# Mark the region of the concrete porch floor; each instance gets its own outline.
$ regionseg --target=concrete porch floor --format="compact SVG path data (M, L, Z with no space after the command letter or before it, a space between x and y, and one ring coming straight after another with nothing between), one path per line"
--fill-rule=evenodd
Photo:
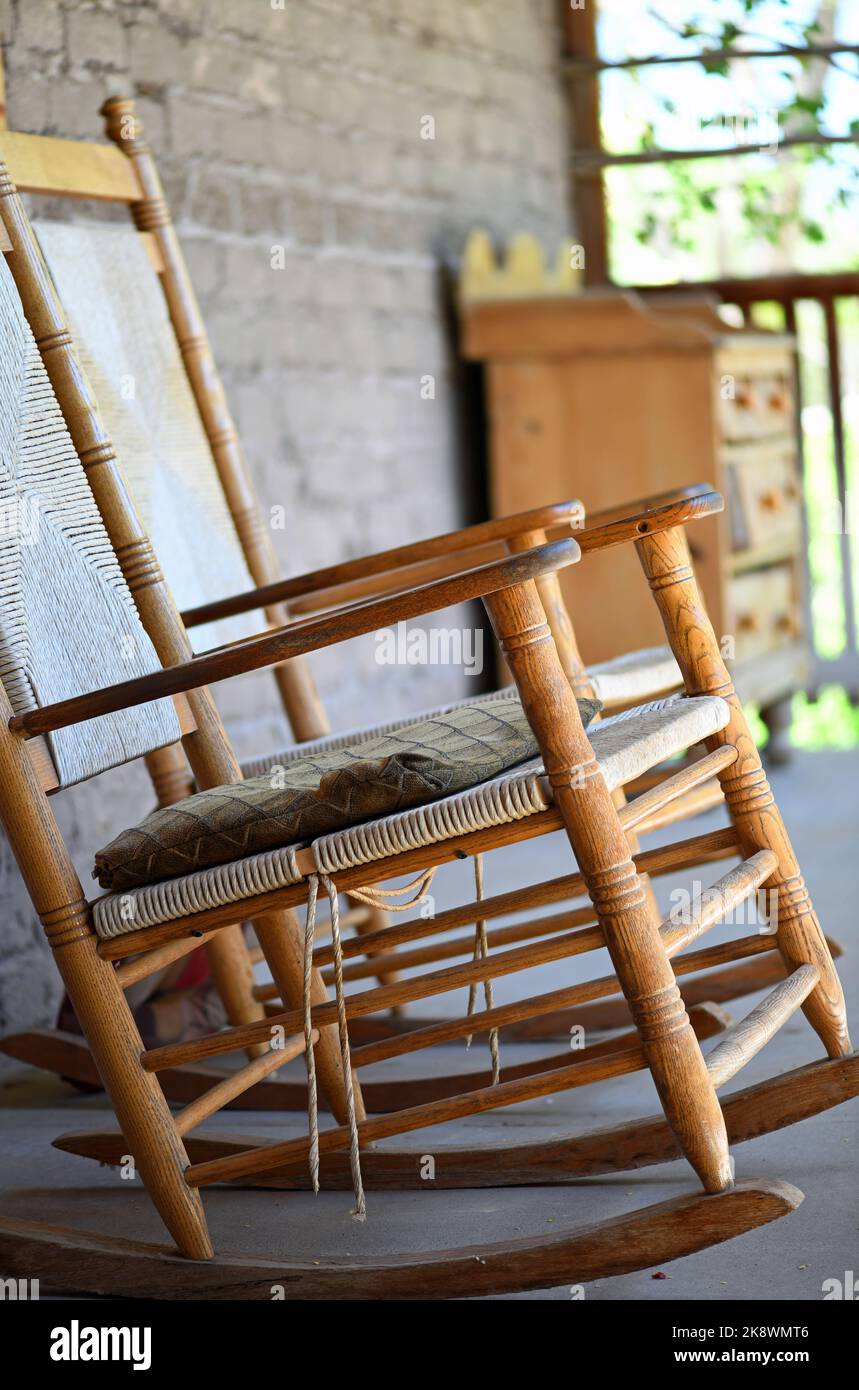
M351 1220L348 1193L301 1194L207 1190L205 1200L214 1242L223 1252L311 1256L435 1249L538 1234L607 1217L693 1191L696 1181L686 1165L678 1163L557 1188L368 1195L368 1220L362 1227ZM803 1190L806 1200L795 1214L759 1231L665 1267L586 1285L586 1300L821 1300L823 1281L859 1266L859 1099L798 1125L736 1148L737 1178L785 1178ZM140 1184L51 1148L51 1138L67 1130L107 1127L112 1121L103 1096L82 1098L56 1079L20 1068L5 1074L0 1094L3 1136L0 1160L0 1212L54 1224L161 1243L165 1234ZM791 768L776 771L771 778L825 930L847 948L839 964L856 1036L859 1032L859 937L855 905L859 890L859 753L797 754ZM584 1130L654 1113L658 1104L649 1078L638 1074L401 1139L420 1154L451 1142L502 1143ZM569 862L561 837L551 836L486 860L487 894L565 872ZM728 1087L727 1092L820 1057L820 1045L800 1013ZM213 1129L283 1138L306 1132L302 1115L229 1112L207 1123ZM604 952L532 971L534 992L607 971ZM441 870L433 887L439 911L472 891L470 864ZM453 1045L431 1059L455 1072L486 1065L486 1044L477 1039L470 1052ZM374 1077L427 1071L431 1060L419 1055L372 1069ZM557 1044L529 1048L502 1042L502 1065L559 1050ZM425 1013L462 1012L462 992L414 1007ZM522 980L496 982L496 1003L522 994ZM663 878L657 888L664 911L681 879ZM570 1300L570 1289L564 1287L518 1297ZM741 926L710 932L708 944L755 929ZM696 820L692 834L724 823L722 812ZM750 997L728 1007L736 1018L749 1011L758 998ZM648 845L680 837L676 829L648 839ZM702 873L705 885L724 871L716 864Z

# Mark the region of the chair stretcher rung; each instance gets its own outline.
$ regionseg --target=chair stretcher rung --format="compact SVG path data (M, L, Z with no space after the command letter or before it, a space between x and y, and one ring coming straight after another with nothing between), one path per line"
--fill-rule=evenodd
M661 926L660 931L668 953L672 956L700 937L704 932L721 922L742 902L752 895L777 868L777 857L771 850L762 850L731 870L699 895L691 904L689 910L681 914L671 914Z
M192 1130L205 1119L261 1080L305 1051L305 1040L302 1035L285 1039L283 1046L271 1046L269 1050L215 1084L211 1088L184 1107L175 1117L175 1125L178 1135L183 1136ZM314 1029L311 1034L314 1044L318 1039L318 1032Z
M123 961L116 969L117 982L125 989L174 963L185 956L201 948L200 940L184 938L147 951Z
M363 1145L388 1137L557 1092L637 1070L641 1064L641 1048L636 1047L587 1062L573 1063L566 1067L482 1088L368 1119L358 1124L359 1141ZM186 1171L186 1179L191 1186L199 1186L238 1178L290 1163L300 1163L308 1157L309 1139L304 1137L240 1152L236 1154L192 1165ZM349 1145L350 1137L349 1126L339 1126L319 1133L319 1153L331 1152Z
M500 1006L471 1015L464 1019L445 1020L368 1044L351 1052L353 1067L357 1068L437 1044L449 1042L463 1036L476 1035L542 1015L603 999L622 992L617 976L611 975L548 994L533 997L519 1004ZM704 949L680 958L673 966L676 975L680 976L733 960L754 956L775 950L775 938L754 936Z
M636 833L641 836L698 816L724 805L724 796L720 784L714 778L701 783L647 816L635 825Z
M643 792L621 809L620 818L625 829L631 830L636 828L672 803L705 783L736 761L737 751L733 745L728 744L720 747L658 783L653 787Z
M396 1043L405 1041L417 1048L500 1027L576 1004L606 997L621 992L617 976L609 976L471 1015L464 1019L450 1020L428 1029L397 1036ZM269 1014L265 1020L234 1026L204 1038L162 1046L143 1053L141 1062L146 1070L159 1071L171 1066L233 1051L269 1038L272 1024L280 1023L289 1034L304 1026L301 1010ZM680 975L775 950L775 938L758 934L692 953L679 959L674 966L675 974ZM375 1013L395 1002L403 1002L404 996L416 982L406 981L346 997L347 1019ZM337 1021L336 1002L314 1005L312 1013L314 1026L321 1027ZM459 978L456 984L436 985L414 997L426 997L458 987L463 981Z
M588 890L581 874L572 874L446 910L430 920L410 919L344 942L342 952L344 959L362 955L371 948L379 947L386 949L440 934L453 928L509 914L522 908L545 906L584 894ZM654 876L730 856L738 851L735 831L731 827L635 854L634 861L638 872ZM327 945L314 950L314 965L320 967L333 963L333 947ZM620 811L621 820L627 807Z
M761 851L726 875L700 895L682 918L668 918L660 928L669 954L675 954L721 921L742 901L756 891L777 866L776 856L769 851ZM374 955L344 967L343 978L347 981L362 980L388 970L405 970L438 961L473 954L474 936L469 934L410 950ZM593 921L595 913L591 905L569 912L512 924L487 933L489 949L538 938ZM267 1000L277 997L276 985L261 986L254 997ZM322 975L325 983L331 983L334 974L328 970Z
M718 1089L739 1072L745 1064L755 1056L802 1004L819 980L819 967L806 963L777 985L747 1016L732 1027L705 1060L714 1086Z
M475 938L473 932L447 940L430 943L409 951L400 950L370 955L364 960L347 963L343 970L344 981L361 980L389 970L403 971L438 961L473 955ZM487 944L490 950L544 937L580 926L594 924L596 913L589 903L584 907L549 916L522 920L487 932ZM333 970L324 970L323 981L329 984L334 980ZM596 949L604 943L594 938L592 949Z

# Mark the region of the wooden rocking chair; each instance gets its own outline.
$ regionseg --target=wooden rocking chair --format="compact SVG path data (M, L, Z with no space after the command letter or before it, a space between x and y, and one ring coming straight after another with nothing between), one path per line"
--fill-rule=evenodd
M700 1250L791 1211L802 1195L785 1183L733 1181L728 1132L716 1093L801 1004L831 1058L792 1076L793 1115L816 1113L859 1089L837 976L694 583L682 526L722 507L718 494L697 494L588 533L587 550L635 540L688 694L627 712L587 736L541 605L537 583L580 557L575 539L562 540L193 656L92 401L11 182L0 169L0 197L11 249L0 283L5 335L0 414L6 421L9 501L44 498L53 603L26 601L45 589L45 552L5 536L3 578L13 602L3 612L3 729L0 733L0 814L121 1125L121 1138L185 1261L155 1247L2 1219L0 1249L8 1273L91 1291L127 1289L157 1297L271 1297L271 1282L282 1281L292 1297L433 1297L511 1291L605 1277ZM199 782L235 784L242 780L205 685L479 596L503 648L545 769L515 768L499 779L370 824L87 901L45 793L176 739L178 733ZM665 1114L612 1139L579 1138L567 1150L566 1173L611 1171L682 1153L697 1171L704 1191L584 1229L491 1246L380 1259L295 1262L214 1257L198 1189L215 1182L287 1182L315 1152L313 1138L188 1159L184 1137L237 1090L304 1051L339 1122L315 1140L324 1180L346 1150L360 1202L360 1173L405 1160L397 1150L359 1152L369 1142L643 1068L651 1071ZM308 929L303 949L288 907L311 898L321 877L330 880L335 971L351 943L337 949L336 894L494 846L512 846L552 828L564 828L579 867L562 890L588 891L597 925L511 952L328 1001ZM347 1037L350 1017L606 946L617 975L489 1010L478 1018L482 1031L580 1000L624 993L636 1034L622 1053L595 1055L366 1120ZM238 906L254 920L287 1011L193 1043L144 1051L122 991L129 978L232 928ZM632 802L623 820L610 792L678 748L707 743L706 773L718 776L733 820L731 830L652 853L681 867L741 850L745 861L681 918L658 925L629 852L627 832L643 809ZM791 975L704 1059L683 1007L670 959L762 883L777 892L777 932L717 949L713 961L779 950ZM251 1045L267 1050L173 1117L158 1080L166 1066ZM733 1097L735 1140L785 1122L765 1101ZM439 1024L387 1043L391 1054L444 1041ZM677 793L670 781L642 796L648 814ZM111 680L129 651L124 680L78 694L96 673ZM444 1024L450 1037L479 1029L475 1017ZM529 905L543 901L556 885L535 885ZM86 609L85 639L70 616ZM508 1150L489 1150L503 1167Z
M130 101L119 99L106 103L108 131L124 155L108 147L5 132L0 141L14 177L25 191L101 198L129 205L143 237L114 226L98 229L47 223L40 228L41 242L113 436L130 472L134 494L189 623L220 641L261 629L251 614L263 606L269 621L281 622L288 613L316 612L330 603L382 591L397 580L417 582L449 569L466 550L474 550L470 563L538 542L573 512L546 507L510 522L496 522L283 582L246 470L151 154L142 143ZM578 690L594 689L609 709L662 691L679 681L676 664L667 650L627 657L586 674L554 581L547 577L540 588L566 668ZM175 422L159 446L151 419L136 416L117 385L123 345L93 314L93 301L112 299L128 314L132 298L148 318L140 335L160 358L167 395L163 414ZM53 1030L31 1030L2 1040L6 1053L86 1083L97 1082L96 1070L82 1039ZM768 986L778 978L778 966L768 959L708 974L683 986L701 1035L716 1027L716 1016L699 1006ZM306 664L295 660L276 667L275 674L291 725L300 739L323 738L329 729ZM234 933L229 968L214 962L214 974L233 1022L249 1021L276 993L276 985L252 987L248 961L239 973L232 967L244 946ZM191 789L186 758L177 748L156 751L147 760L161 805L168 805ZM705 781L682 792L670 805L640 823L639 832L691 815L721 798L717 783ZM304 1089L272 1077L235 1103L279 1107L304 1105ZM177 533L173 517L184 509L158 506L158 495L168 484L172 492L190 486L207 525ZM577 1020L593 1029L630 1022L622 1000L580 1008ZM386 923L380 909L356 904L352 917L359 930L378 942ZM167 1093L184 1100L205 1082L192 1067L164 1078ZM158 346L168 327L157 287L153 314L154 265L158 271L188 379L184 383L176 347ZM249 590L253 582L262 586L253 596L206 604L215 586ZM368 1086L367 1105L382 1111L395 1098L383 1082ZM541 1025L543 1034L568 1031L566 1017ZM411 1020L394 1018L384 1026L394 1032L411 1027ZM394 980L398 962L386 957L383 980ZM441 1090L460 1081L455 1077L438 1079ZM241 613L246 627L230 626Z

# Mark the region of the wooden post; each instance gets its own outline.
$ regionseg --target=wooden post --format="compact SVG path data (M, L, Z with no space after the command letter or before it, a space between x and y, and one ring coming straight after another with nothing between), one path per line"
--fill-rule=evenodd
M568 73L571 165L576 230L584 250L584 279L587 286L609 284L606 215L603 174L599 165L585 161L579 167L576 154L595 154L601 151L599 72ZM583 7L574 9L564 3L564 27L566 54L571 57L595 58L597 54L596 28L597 0L589 0Z
M552 573L535 581L539 596L563 670L574 693L581 698L594 698L595 693L587 670L582 659L567 608L563 598L557 573ZM545 529L523 533L506 541L506 548L512 554L545 545L548 539Z
M247 468L238 436L215 363L205 327L152 153L142 139L142 127L134 112L134 101L128 98L109 98L101 108L106 132L133 164L143 197L131 207L137 228L151 234L157 245L163 267L161 279L177 341L226 498L254 584L258 586L276 582L283 577ZM295 739L304 741L320 737L331 730L307 663L299 658L275 667L275 675ZM279 604L266 609L267 620L275 627L289 620L286 607Z
M7 726L13 710L0 686L0 808L6 833L101 1077L143 1181L181 1253L194 1259L209 1259L213 1253L199 1196L186 1183L184 1173L189 1161L156 1076L143 1070L140 1061L144 1048L113 967L96 954L97 941L91 925L89 906L52 812L36 776L25 744L10 733Z
M732 1173L724 1120L696 1038L691 1028L659 930L658 916L648 909L643 886L632 862L627 839L581 723L577 707L549 631L534 583L527 583L487 596L485 603L537 740L557 805L605 937L609 953L643 1043L646 1058L668 1120L684 1152L709 1192L722 1191L732 1183Z
M101 108L107 134L132 163L143 197L131 207L137 228L154 236L163 268L160 275L173 328L227 502L251 576L257 586L278 582L283 576L250 476L210 345L205 326L151 150L143 140L143 131L130 98L109 98ZM330 724L306 659L296 658L272 668L294 737L299 743L329 734ZM357 930L362 934L382 928L388 921L387 914L373 906ZM286 604L275 604L265 610L270 624L278 627L289 620ZM388 972L386 979L395 980L396 972Z
M594 698L595 694L590 675L583 661L561 588L557 572L535 580L537 590L560 662L571 688L578 698ZM507 548L512 552L524 550L545 544L548 538L544 529L527 533L507 542ZM658 905L650 879L645 875L640 875L649 909L658 916ZM619 810L627 804L626 793L621 786L611 793L613 804ZM630 854L636 854L641 846L635 831L626 831ZM598 713L594 718L594 723L600 719Z
M732 683L696 584L685 532L677 527L636 541L639 557L660 611L666 633L690 695L718 695L727 701L732 715L727 726L704 741L710 750L729 743L738 749L737 761L717 774L745 859L761 849L770 849L777 855L778 867L764 887L776 894L779 950L791 974L804 964L817 965L820 979L803 1004L805 1014L833 1058L847 1056L851 1050L842 988L783 822L764 772L760 757Z

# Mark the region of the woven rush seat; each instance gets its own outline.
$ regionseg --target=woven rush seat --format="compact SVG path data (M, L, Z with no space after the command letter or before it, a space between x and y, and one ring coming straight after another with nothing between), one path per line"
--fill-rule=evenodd
M110 893L94 901L93 921L99 937L110 938L300 882L305 876L297 865L297 852L311 848L317 872L326 875L490 827L517 821L545 810L552 804L552 792L539 760L535 759L465 790L398 813L345 828L309 841L297 842L145 886ZM689 697L674 695L604 719L589 732L592 748L609 790L614 790L658 764L728 725L730 713L726 702L717 696Z
M664 645L631 652L589 667L588 672L596 695L606 707L639 701L682 688L682 675L670 647Z
M663 694L682 686L681 672L668 646L640 650L591 666L588 671L597 698L603 706L630 704ZM255 756L242 761L242 773L247 778L263 775L274 768L310 754L354 746L377 737L447 713L456 708L502 698L518 699L514 685L499 690L435 707L406 718L398 718L375 725L343 731L282 748L273 754Z

